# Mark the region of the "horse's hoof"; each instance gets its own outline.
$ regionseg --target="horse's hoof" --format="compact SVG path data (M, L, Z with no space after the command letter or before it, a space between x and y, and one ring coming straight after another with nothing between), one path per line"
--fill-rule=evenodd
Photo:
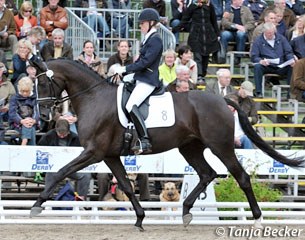
M144 232L145 231L143 227L142 226L138 227L140 226L135 226L135 229L140 232Z
M263 229L264 227L262 225L261 220L262 222L262 217L260 217L260 218L255 220L254 224L254 228L259 229Z
M192 219L192 215L193 214L189 213L183 216L183 223L184 227L187 227L189 225L193 218Z
M30 218L34 217L38 215L42 212L43 208L41 207L32 207L31 210L30 214Z

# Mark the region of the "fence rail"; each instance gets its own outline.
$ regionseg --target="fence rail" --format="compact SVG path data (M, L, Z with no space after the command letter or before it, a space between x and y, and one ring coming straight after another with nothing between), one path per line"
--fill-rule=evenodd
M108 210L100 210L104 207L111 208L132 208L131 202L98 202L48 201L42 205L46 208L39 217L33 218L29 218L30 208L35 201L0 201L0 224L94 224L134 224L136 219L134 211ZM217 225L247 225L255 223L251 220L252 214L248 209L250 204L244 202L208 202L195 204L194 208L198 210L192 211L194 219L190 224ZM271 225L286 224L297 225L305 225L305 203L269 202L262 202L258 204L263 210L263 217L262 224ZM144 208L156 209L155 210L146 211L146 217L143 224L158 224L162 225L177 224L182 224L181 212L182 206L182 202L140 202ZM212 210L209 208L236 208L236 211ZM53 207L72 207L74 210L52 210ZM219 217L228 217L228 220L219 220ZM172 211L172 208L178 208L178 211ZM160 208L168 209L161 212ZM85 207L91 210L81 210ZM236 217L236 221L231 219Z

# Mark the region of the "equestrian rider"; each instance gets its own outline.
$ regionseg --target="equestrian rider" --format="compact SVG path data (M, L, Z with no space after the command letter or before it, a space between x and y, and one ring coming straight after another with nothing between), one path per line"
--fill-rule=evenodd
M153 92L155 88L160 86L159 74L158 69L163 50L163 46L161 38L157 31L156 26L160 20L159 14L155 9L149 8L145 8L140 14L138 18L141 31L144 35L144 40L141 45L140 54L137 60L133 63L126 66L118 67L114 72L120 75L125 72L134 72L134 79L136 82L136 86L131 94L126 106L128 112L137 132L139 139L136 144L132 149L136 154L147 153L151 152L152 145L151 145L143 117L140 113L138 108L145 99Z

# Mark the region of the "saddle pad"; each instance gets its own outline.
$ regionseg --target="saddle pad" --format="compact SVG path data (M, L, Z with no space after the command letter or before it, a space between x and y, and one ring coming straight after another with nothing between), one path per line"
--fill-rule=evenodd
M172 95L168 92L164 93L166 94L154 96L150 96L149 101L149 113L147 118L145 122L147 128L166 127L174 126L175 121L175 115L173 102ZM125 115L122 109L121 105L122 97L122 93L124 84L123 83L119 85L117 92L117 104L119 120L123 127L127 128L128 120Z

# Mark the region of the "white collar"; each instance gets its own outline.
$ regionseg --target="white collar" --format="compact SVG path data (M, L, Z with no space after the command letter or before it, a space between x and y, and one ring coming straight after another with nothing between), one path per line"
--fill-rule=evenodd
M144 36L144 39L142 44L146 44L145 43L150 36L154 33L158 31L153 27L152 27L150 31Z

